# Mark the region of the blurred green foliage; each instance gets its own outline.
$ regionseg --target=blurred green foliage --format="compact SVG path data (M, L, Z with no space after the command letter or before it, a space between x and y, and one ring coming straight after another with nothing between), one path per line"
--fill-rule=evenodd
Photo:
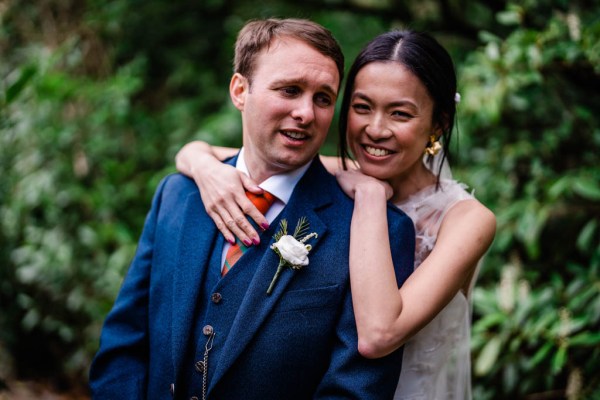
M195 138L222 145L240 145L239 113L229 104L227 88L231 70L232 47L237 31L247 19L270 16L308 17L327 26L338 38L350 63L361 47L376 34L397 26L431 31L451 52L457 64L461 96L453 161L455 177L475 188L476 196L497 214L497 237L485 260L474 295L473 361L475 399L528 398L600 398L600 212L600 6L598 1L530 0L524 2L444 0L439 1L311 0L299 5L287 0L256 2L220 0L201 2L173 2L166 0L33 0L29 2L0 1L0 371L0 389L14 378L45 381L62 390L84 388L104 316L110 308L132 256L154 188L161 177L174 170L173 155L186 142ZM335 125L322 152L334 155L336 142Z

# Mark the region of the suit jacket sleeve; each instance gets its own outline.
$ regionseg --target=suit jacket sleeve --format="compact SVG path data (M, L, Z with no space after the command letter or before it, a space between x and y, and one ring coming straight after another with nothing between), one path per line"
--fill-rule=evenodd
M351 292L349 287L345 294L344 305L337 326L336 342L329 367L315 395L315 399L391 399L396 388L400 371L402 359L402 348L385 357L377 359L367 359L361 356L357 349L358 340L353 309L351 299ZM392 255L399 287L403 283L413 270L415 235L413 223L405 214L390 206L388 213L389 233L392 246Z
M93 398L104 399L116 398L131 399L145 399L148 375L148 309L150 274L152 264L154 235L165 179L159 186L153 200L151 209L147 216L142 234L138 244L137 250L113 307L106 319L101 334L99 350L92 363L90 371L90 382Z

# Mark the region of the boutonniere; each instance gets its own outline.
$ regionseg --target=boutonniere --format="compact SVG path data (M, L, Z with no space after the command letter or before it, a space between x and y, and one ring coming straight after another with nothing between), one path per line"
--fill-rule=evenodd
M316 232L307 234L309 227L309 223L305 217L301 217L298 222L294 231L293 235L288 235L287 230L287 220L282 219L280 223L280 229L273 237L275 241L270 247L279 257L279 264L275 274L267 290L267 294L271 294L275 284L285 266L298 270L309 264L308 255L313 246L304 243L311 238L318 237Z

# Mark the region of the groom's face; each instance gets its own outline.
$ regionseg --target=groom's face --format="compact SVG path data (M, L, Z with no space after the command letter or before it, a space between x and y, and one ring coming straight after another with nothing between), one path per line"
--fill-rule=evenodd
M254 179L260 182L272 175L293 170L305 164L315 156L325 139L333 117L340 77L335 62L300 40L288 37L280 39L275 39L268 48L262 50L256 59L254 72L251 78L235 74L231 81L230 92L234 105L242 112L243 134L245 158L249 171Z

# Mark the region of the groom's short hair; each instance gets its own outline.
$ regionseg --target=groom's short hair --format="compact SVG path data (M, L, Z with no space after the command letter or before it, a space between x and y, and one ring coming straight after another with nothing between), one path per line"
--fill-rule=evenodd
M332 59L336 64L339 75L339 82L342 82L344 67L344 56L338 43L329 30L314 22L304 19L279 19L272 18L261 20L251 20L240 30L235 45L234 66L234 73L238 73L245 77L251 84L257 56L264 48L268 48L275 38L289 37L303 41L323 55Z

